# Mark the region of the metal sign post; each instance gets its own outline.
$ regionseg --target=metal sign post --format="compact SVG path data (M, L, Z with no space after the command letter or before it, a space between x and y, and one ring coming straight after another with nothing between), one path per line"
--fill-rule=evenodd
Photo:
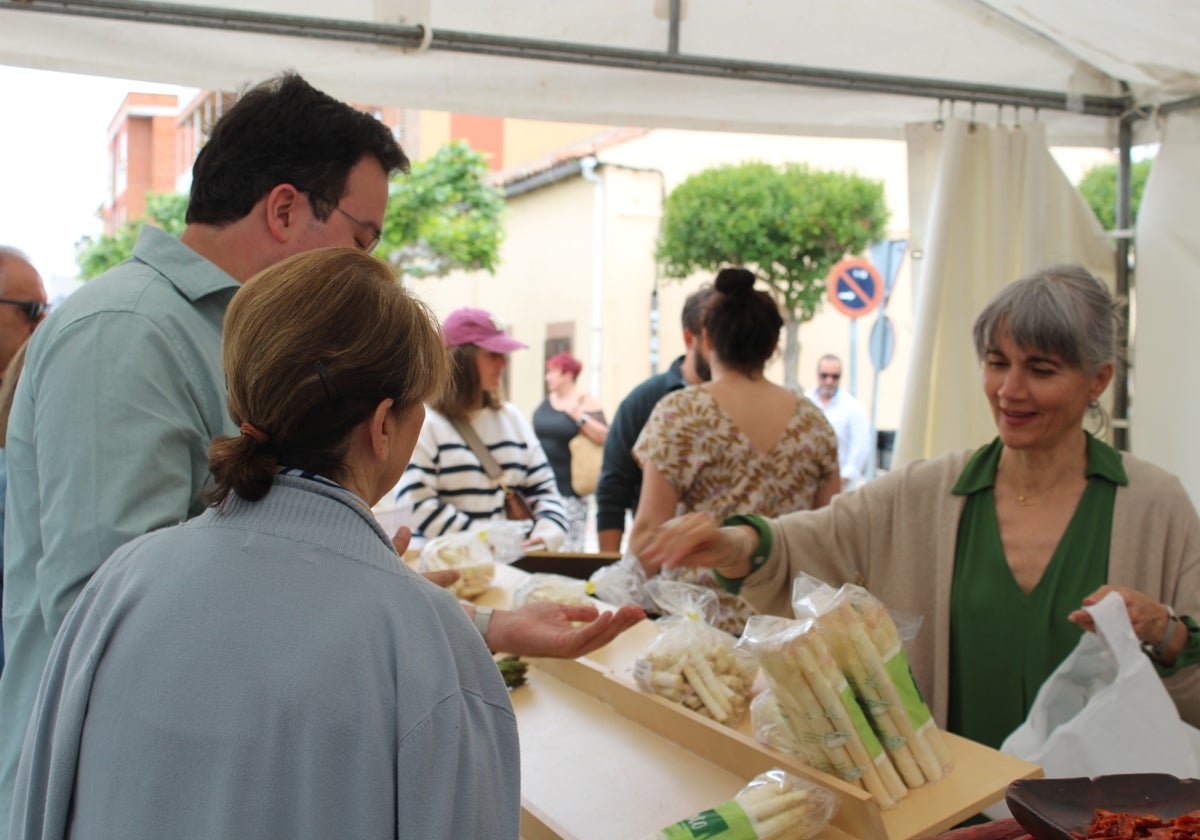
M874 369L869 431L871 440L878 440L877 414L880 372L890 364L894 351L895 340L893 323L886 313L886 309L907 244L907 240L895 239L875 243L870 247L871 259L881 270L884 288L878 317L872 329L869 341L869 356ZM877 457L869 460L867 478L874 478L876 471Z

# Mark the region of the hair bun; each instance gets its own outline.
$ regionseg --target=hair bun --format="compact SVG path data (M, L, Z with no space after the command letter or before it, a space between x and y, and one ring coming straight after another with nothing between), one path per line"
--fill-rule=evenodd
M755 276L748 269L740 268L723 268L717 275L714 283L716 290L724 294L746 294L752 291L755 281Z

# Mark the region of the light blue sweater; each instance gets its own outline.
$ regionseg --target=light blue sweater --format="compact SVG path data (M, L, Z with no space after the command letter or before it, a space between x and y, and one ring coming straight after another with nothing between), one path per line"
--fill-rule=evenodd
M405 567L363 502L348 492L300 477L277 476L272 490L257 504L231 498L222 510L210 510L188 523L144 536L116 551L84 589L54 642L22 753L9 833L14 840L78 837L135 840L158 838L517 838L519 817L519 752L515 719L502 680L478 633L454 598Z

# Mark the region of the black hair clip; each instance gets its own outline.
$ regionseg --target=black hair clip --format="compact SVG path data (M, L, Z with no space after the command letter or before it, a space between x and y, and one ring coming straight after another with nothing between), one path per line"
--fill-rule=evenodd
M328 371L321 361L316 361L314 365L326 396L327 400L332 403L339 401L341 397L340 391L330 375Z

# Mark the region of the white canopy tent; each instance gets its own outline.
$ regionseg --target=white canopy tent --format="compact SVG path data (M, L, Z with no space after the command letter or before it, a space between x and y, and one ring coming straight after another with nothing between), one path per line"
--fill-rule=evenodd
M904 138L907 126L951 117L1010 127L1037 122L1047 144L1122 147L1126 163L1131 143L1159 141L1171 114L1200 106L1200 5L1172 0L1041 0L843 0L837 4L797 0L606 0L596 3L519 0L242 0L235 9L220 0L134 2L130 0L0 0L0 63L232 90L291 67L322 88L345 99L469 113L610 124L842 136ZM1138 400L1172 407L1174 426L1158 429L1161 413L1136 417L1135 451L1183 473L1194 498L1200 499L1200 442L1190 442L1180 427L1200 406L1169 368L1136 371ZM1186 247L1146 262L1138 283L1161 291L1179 283L1191 289L1195 269ZM1146 202L1200 194L1196 167L1178 167L1179 177L1156 180ZM1190 358L1195 329L1174 332L1141 329L1140 334L1157 343L1180 342L1162 355ZM1142 326L1158 318L1154 306L1173 307L1169 292L1139 304ZM1126 240L1119 240L1115 273L1117 290L1125 291ZM1028 224L1016 225L1029 236L1040 235ZM1115 409L1123 413L1123 389ZM945 410L931 401L929 413Z
M1173 0L1048 0L1034 5L1014 0L844 0L834 4L803 0L614 0L556 3L532 0L244 0L235 6L226 0L152 0L0 0L0 63L230 90L292 66L330 93L356 100L473 113L613 124L826 135L902 137L904 124L935 119L938 98L1040 109L1051 144L1117 146L1117 118L1132 107L1148 109L1200 95L1200 51L1195 50L1200 8ZM995 120L995 107L978 117Z

